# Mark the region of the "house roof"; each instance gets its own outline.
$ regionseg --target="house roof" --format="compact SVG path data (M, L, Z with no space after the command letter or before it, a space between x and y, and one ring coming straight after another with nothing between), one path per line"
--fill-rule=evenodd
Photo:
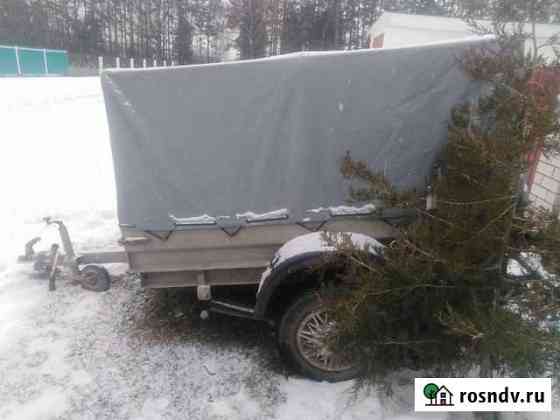
M443 390L445 390L449 395L453 396L453 394L447 387L443 385L444 386L441 386L438 390L437 394L435 395L437 395Z

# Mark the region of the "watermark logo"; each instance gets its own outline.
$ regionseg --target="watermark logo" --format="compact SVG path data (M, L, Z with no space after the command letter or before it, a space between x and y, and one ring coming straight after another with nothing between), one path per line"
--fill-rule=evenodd
M479 411L514 412L551 412L551 378L546 378L415 378L415 411L442 412L475 412Z
M429 407L449 407L453 406L453 393L445 385L439 386L434 383L429 383L424 386L423 393L428 401L425 405Z

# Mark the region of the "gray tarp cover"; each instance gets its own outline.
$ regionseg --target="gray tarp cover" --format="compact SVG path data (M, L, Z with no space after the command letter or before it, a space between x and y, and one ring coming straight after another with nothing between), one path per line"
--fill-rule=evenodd
M263 213L283 208L289 209L291 221L306 218L308 209L344 204L348 197L348 186L342 179L339 168L341 159L349 149L353 158L367 160L373 169L383 171L390 180L403 187L423 187L437 153L446 139L451 106L465 101L477 88L461 69L458 59L467 48L491 42L487 37L458 42L394 49L320 53L299 53L268 59L229 63L141 70L116 70L103 72L102 83L109 123L116 176L119 221L146 230L170 230L174 225L170 214L183 218L204 215L231 216L248 211Z

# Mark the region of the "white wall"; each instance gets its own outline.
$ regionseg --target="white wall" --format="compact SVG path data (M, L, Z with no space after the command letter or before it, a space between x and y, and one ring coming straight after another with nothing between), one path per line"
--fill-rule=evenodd
M538 165L533 186L531 190L531 199L536 206L545 208L551 210L559 205L560 205L560 157L548 158L542 157Z
M384 47L388 48L399 47L416 44L421 44L437 42L449 40L463 39L473 35L465 30L465 32L435 31L419 31L419 29L398 27L385 32Z
M372 25L369 35L373 38L381 34L385 35L384 47L389 48L399 47L471 37L475 35L467 23L460 19L435 16L417 15L384 12L380 19ZM551 37L560 33L560 25L538 24L536 30L539 45L545 44ZM542 54L552 59L556 57L551 46L541 49ZM480 25L491 29L491 23L487 21L478 21ZM532 50L532 42L527 42L526 46L527 50ZM526 31L530 32L531 28L527 27Z

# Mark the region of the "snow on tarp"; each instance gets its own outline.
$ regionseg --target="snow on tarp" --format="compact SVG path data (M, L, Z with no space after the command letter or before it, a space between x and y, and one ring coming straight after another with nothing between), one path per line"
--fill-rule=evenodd
M169 214L180 220L207 215L211 218L247 213L262 214L281 208L287 208L288 221L303 221L307 209L342 206L347 199L348 187L339 172L340 159L350 150L354 158L367 160L373 169L383 171L391 181L402 187L422 187L438 151L445 141L451 108L477 92L477 85L464 74L457 59L466 49L493 42L490 38L475 38L464 41L397 49L318 53L298 53L276 58L227 63L142 70L108 70L102 76L116 175L119 222L148 230L169 230L177 224Z
M192 217L186 218L178 218L171 214L169 214L170 219L172 220L174 224L179 225L199 225L216 224L216 218L206 214L199 216Z
M285 209L281 209L259 214L249 211L241 214L237 214L236 217L238 219L245 219L249 222L267 221L274 220L280 220L289 218L289 210L284 208Z
M311 209L306 210L306 213L318 214L323 213L327 213L333 216L363 215L371 214L376 210L376 206L370 203L369 203L359 207L345 205L326 208L322 207Z

